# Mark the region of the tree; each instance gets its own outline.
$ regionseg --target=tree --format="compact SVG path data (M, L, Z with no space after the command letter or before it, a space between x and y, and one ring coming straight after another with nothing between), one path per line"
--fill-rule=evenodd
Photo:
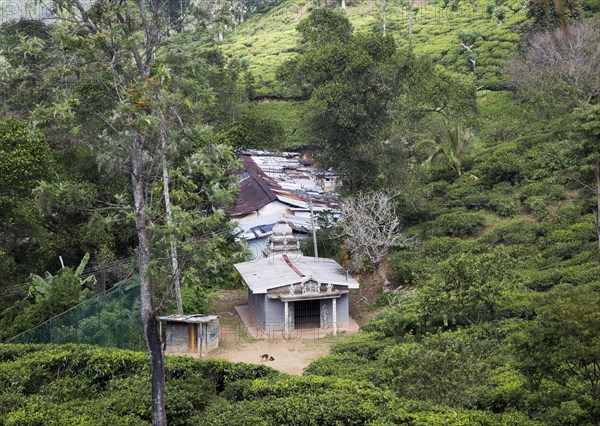
M475 72L476 62L477 58L475 52L473 52L473 48L475 44L481 36L481 32L477 30L473 30L469 31L461 31L457 34L461 45L465 50L472 68Z
M528 0L527 5L526 16L532 20L536 29L544 29L551 30L560 26L564 30L568 20L577 20L581 15L581 6L577 0L562 0L558 1L546 0Z
M466 128L464 124L457 120L455 123L446 123L441 131L432 138L421 141L416 145L416 149L424 151L427 156L424 164L429 164L441 158L455 171L458 177L462 176L463 172L462 167L462 162L466 153L470 147L470 145L473 135L470 130Z
M315 47L336 41L344 42L350 39L353 30L350 21L339 12L332 9L323 8L312 11L309 16L298 24L297 29L302 38L302 43L310 47Z
M587 181L593 180L594 183L588 187L594 188L596 197L596 226L598 241L598 248L600 251L600 105L591 105L574 111L574 116L576 120L576 130L582 138L579 144L574 145L574 150L577 156L583 160L583 164L581 168L580 173L584 175L592 175L592 177L583 178Z
M20 20L5 22L0 26L0 50L3 60L0 64L0 69L4 75L2 79L4 84L2 89L3 103L2 109L6 110L8 106L12 112L22 116L34 108L36 104L47 101L49 97L49 84L51 80L43 71L48 63L47 47L43 43L49 36L49 28L40 20Z
M502 248L483 254L467 252L450 255L448 259L442 263L438 273L416 293L418 310L425 321L433 325L476 325L496 318L499 314L499 309L508 291L514 286L511 270L511 260L509 256Z
M524 52L521 56L509 64L509 70L514 86L524 93L538 100L538 106L569 113L572 108L592 103L596 103L600 94L600 76L597 71L600 67L600 53L597 48L600 41L600 23L583 21L568 25L567 30L555 29L532 35Z
M3 312L1 321L2 327L1 339L10 338L35 326L71 308L84 300L87 293L96 281L94 275L83 278L83 272L90 256L87 252L78 267L74 270L69 267L63 267L55 276L47 271L44 277L34 274L30 276L31 282L27 297L23 300L14 304Z
M241 149L255 149L280 150L284 148L285 140L285 131L280 123L275 120L264 117L251 111L249 111L242 114L232 128L228 133L234 147Z
M572 398L578 401L589 415L590 424L597 423L600 418L598 407L600 400L600 294L596 286L590 285L573 286L563 285L537 298L535 319L527 323L521 332L515 335L512 341L518 367L530 380L532 387L538 387L543 379L560 385L561 392L569 392ZM561 393L554 390L554 394Z
M388 0L381 0L379 4L379 7L382 21L381 26L382 24L382 35L385 37L387 34L387 29L388 7Z
M339 223L338 235L344 239L345 248L350 252L352 265L356 269L369 269L374 268L378 269L386 284L385 277L379 267L381 263L387 256L393 248L413 248L416 244L416 239L406 236L400 232L400 221L396 213L393 201L394 197L382 192L375 192L370 194L362 193L345 199L341 207L342 217Z
M129 158L130 175L133 198L133 209L138 240L138 264L140 277L141 309L147 346L150 354L152 377L152 421L154 425L166 425L164 363L156 316L157 308L153 292L153 284L150 278L151 252L151 238L149 230L147 191L150 170L146 167L146 157L153 158L158 154L151 144L156 124L152 113L155 85L155 63L156 53L165 41L165 18L161 9L163 2L159 0L127 0L117 3L101 0L88 9L78 0L54 0L55 4L65 26L71 26L75 38L82 37L89 40L93 48L79 53L93 61L110 67L115 83L125 85L121 89L126 96L121 97L113 127L116 131L114 136L121 145L128 139L128 147L122 145ZM119 22L118 26L112 26L113 22Z
M498 22L498 26L502 26L503 22L510 10L508 7L504 6L499 6L495 8L494 7L493 14L494 18L496 18Z
M9 213L15 205L19 203L21 197L28 197L39 181L43 179L49 175L51 160L48 143L41 133L24 122L13 118L10 118L0 123L0 209L6 224L10 223L10 217Z
M393 39L376 34L352 34L349 21L335 12L322 9L314 12L297 27L304 39L304 52L296 58L283 64L279 71L280 78L309 99L309 115L305 123L307 144L312 148L320 167L327 168L331 167L344 174L344 180L351 191L369 187L376 187L382 175L378 170L388 150L387 133L393 110L393 103L397 92L399 73L394 66L396 48Z
M43 134L24 121L12 118L0 122L0 222L3 226L0 230L0 273L2 277L0 288L4 291L17 282L23 282L34 267L39 267L41 254L39 249L44 233L39 221L35 214L36 209L33 191L41 180L53 177L54 164L48 143ZM8 303L13 298L6 298ZM32 256L35 251L38 256ZM16 292L12 289L11 294Z

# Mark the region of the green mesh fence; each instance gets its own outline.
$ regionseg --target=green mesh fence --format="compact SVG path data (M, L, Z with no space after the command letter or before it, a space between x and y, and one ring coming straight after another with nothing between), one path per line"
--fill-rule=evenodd
M43 323L10 339L8 343L53 343L57 344L72 343L92 344L100 346L139 350L145 349L145 344L140 309L140 289L138 276L119 283L109 290L91 298L63 313L50 319Z

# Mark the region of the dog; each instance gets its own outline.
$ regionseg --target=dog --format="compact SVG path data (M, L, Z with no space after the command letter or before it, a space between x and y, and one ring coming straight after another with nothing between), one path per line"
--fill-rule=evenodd
M269 360L269 356L268 354L264 354L262 355L261 356L261 361L267 361Z
M275 360L273 356L270 356L269 359L269 361L274 361Z

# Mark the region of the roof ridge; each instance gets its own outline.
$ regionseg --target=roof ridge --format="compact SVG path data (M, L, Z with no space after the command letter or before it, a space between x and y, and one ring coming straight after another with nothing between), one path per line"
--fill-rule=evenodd
M288 266L301 277L306 277L306 275L301 272L296 266L294 266L288 257L287 254L283 254L282 257Z

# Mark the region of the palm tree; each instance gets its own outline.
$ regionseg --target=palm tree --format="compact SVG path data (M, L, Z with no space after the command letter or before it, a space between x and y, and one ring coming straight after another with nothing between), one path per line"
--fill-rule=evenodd
M463 123L457 121L450 124L439 134L430 139L423 140L416 145L415 148L424 152L428 156L423 164L430 164L435 161L441 160L447 162L450 167L456 172L459 177L463 175L462 166L462 161L464 156L470 147L473 134Z

